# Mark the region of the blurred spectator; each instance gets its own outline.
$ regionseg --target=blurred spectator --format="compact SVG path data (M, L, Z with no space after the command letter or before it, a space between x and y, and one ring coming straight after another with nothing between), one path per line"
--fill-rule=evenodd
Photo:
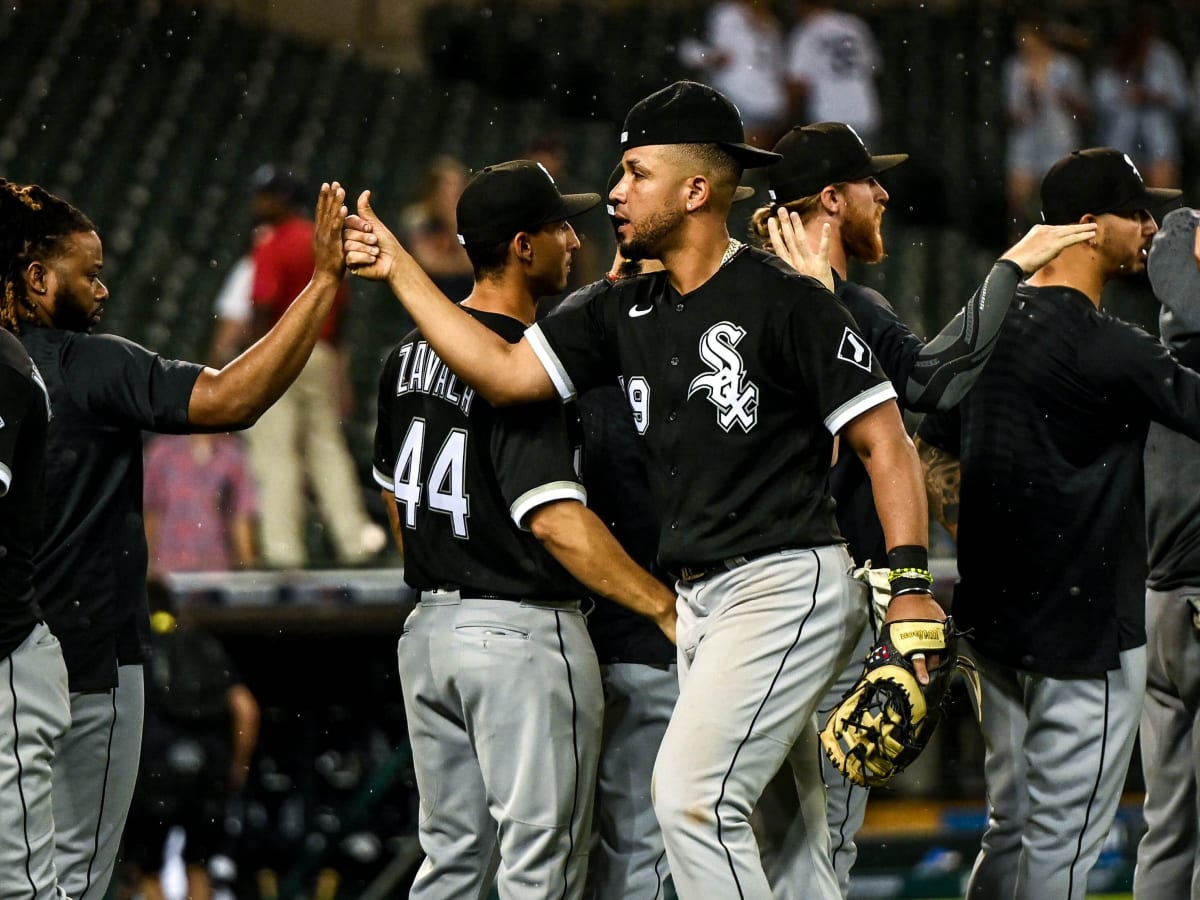
M305 537L305 482L311 488L329 533L338 563L349 565L363 564L387 545L386 532L367 517L362 490L341 427L341 419L352 407L346 361L336 346L338 323L345 308L348 291L344 285L306 366L290 389L246 432L261 499L261 554L266 565L282 568L302 568L309 562ZM265 165L254 176L253 213L258 224L272 227L270 234L254 247L253 314L251 337L257 340L279 319L308 281L313 268L313 222L298 212L301 187L292 176Z
M882 58L868 24L856 15L831 8L824 0L795 0L793 8L797 20L788 40L786 72L792 121L803 124L830 121L842 122L853 128L868 146L875 146L881 124L880 106L875 80L882 68Z
M141 769L126 830L124 859L138 871L144 900L162 900L161 872L167 835L173 827L181 827L186 836L182 852L190 900L207 900L212 895L208 867L211 858L229 849L225 825L227 804L244 787L259 731L260 711L255 697L242 682L218 640L203 631L178 623L172 610L169 592L160 580L147 583L151 615L150 659L146 671L146 708Z
M253 307L251 300L254 278L253 252L252 248L234 264L224 280L214 303L216 325L210 348L208 364L217 368L222 367L239 354L248 345L251 332ZM254 229L252 236L252 247L263 241L270 233L270 226L260 226Z
M1087 87L1082 65L1078 59L1055 48L1047 23L1042 16L1026 16L1016 21L1014 28L1015 54L1006 61L1004 73L1005 96L1009 127L1006 165L1008 206L1011 230L1021 234L1038 219L1036 200L1041 178L1054 162L1081 146L1081 121L1088 109Z
M680 42L680 56L685 65L700 70L702 79L726 95L738 108L742 116L747 142L760 147L771 147L786 125L787 99L784 77L783 29L767 0L722 0L712 7L708 17L704 43L693 40Z
M464 249L457 240L455 211L458 199L466 183L468 170L460 161L448 156L438 156L431 161L422 177L420 198L402 211L401 217L402 239L406 247L438 287L453 301L461 301L470 293L473 283L473 270Z
M1144 3L1129 11L1125 18L1126 27L1111 50L1108 61L1097 71L1094 87L1099 123L1099 143L1126 150L1140 169L1147 185L1162 187L1177 185L1180 181L1181 163L1180 120L1188 109L1189 93L1186 70L1179 52L1159 35L1157 11Z
M196 433L189 435L161 435L150 441L145 454L144 491L144 516L151 572L161 573L183 571L222 571L255 566L258 561L254 529L259 503L244 444L233 435Z

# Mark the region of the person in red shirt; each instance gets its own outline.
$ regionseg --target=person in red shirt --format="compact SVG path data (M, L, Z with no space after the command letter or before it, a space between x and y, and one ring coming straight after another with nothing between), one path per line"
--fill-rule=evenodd
M260 548L264 564L278 568L300 568L309 564L306 546L305 481L312 491L339 564L354 565L366 561L387 544L386 532L366 514L362 491L341 427L342 416L350 407L345 361L337 348L338 326L349 296L343 284L306 367L289 390L247 433L253 468L260 489ZM264 334L283 314L312 271L312 221L298 211L302 188L294 176L266 165L254 174L253 212L257 224L271 227L270 234L253 248L254 277L251 298L253 306L252 339Z

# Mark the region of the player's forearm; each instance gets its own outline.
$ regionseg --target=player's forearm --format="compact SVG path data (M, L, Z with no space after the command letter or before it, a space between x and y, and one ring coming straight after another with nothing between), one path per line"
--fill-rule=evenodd
M959 460L948 453L918 438L915 443L923 471L926 495L930 512L941 525L957 540L961 469Z
M1001 259L997 262L966 305L920 352L905 387L905 399L909 408L921 411L946 410L956 405L975 383L989 357L1023 275L1020 265L1014 261Z
M383 490L381 494L384 504L391 533L398 552L403 556L404 551L402 531L398 509L396 505L395 495L391 491Z
M613 601L651 619L673 640L675 623L675 595L670 589L631 559L598 517L583 504L573 501L560 501L540 508L531 515L530 524L534 534L565 569L594 594Z
M511 344L448 299L409 255L399 256L388 278L388 285L401 301L428 342L452 371L493 405L505 405L548 399L554 395L554 386L526 341Z
M249 427L274 403L294 381L308 361L341 283L341 279L331 273L318 271L272 329L258 341L219 371L207 367L196 381L190 400L188 417L190 425L205 428L238 429Z

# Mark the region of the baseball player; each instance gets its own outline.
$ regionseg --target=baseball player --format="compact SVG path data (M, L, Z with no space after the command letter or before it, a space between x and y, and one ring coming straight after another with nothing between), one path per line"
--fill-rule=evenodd
M1150 427L1144 453L1149 574L1146 593L1147 691L1140 726L1140 749L1146 788L1144 811L1148 830L1139 843L1133 888L1135 897L1162 900L1183 900L1200 895L1200 823L1197 819L1200 771L1200 513L1197 507L1200 478L1200 443L1154 422ZM1161 339L1182 364L1200 370L1200 228L1200 212L1183 208L1167 215L1149 253L1148 269L1152 286L1163 307L1159 319Z
M1179 195L1177 190L1148 189L1128 156L1111 148L1093 148L1069 154L1050 168L1041 185L1042 213L1047 224L1096 223L1095 236L1068 248L1023 283L1000 331L991 359L971 391L953 411L928 417L918 431L930 469L931 502L951 512L960 498L945 496L946 468L957 464L961 471L961 516L957 526L960 581L954 594L954 616L966 630L982 675L982 717L990 818L967 890L971 900L1038 896L1081 899L1117 808L1136 734L1146 681L1145 587L1146 559L1142 453L1151 420L1200 438L1200 375L1179 365L1160 343L1138 329L1099 311L1100 295L1108 280L1145 271L1147 249L1158 226L1149 210Z
M107 890L136 778L141 742L144 647L148 626L145 586L147 555L142 519L142 431L227 430L246 427L281 394L303 366L344 275L340 233L345 211L339 186L323 186L318 204L317 265L312 280L269 335L219 371L185 362L167 360L120 337L90 334L101 319L109 294L101 278L104 251L93 224L75 208L41 188L5 183L1 186L4 238L0 267L7 324L16 331L44 379L54 413L48 429L46 456L46 525L44 539L34 556L34 593L52 633L60 640L69 678L71 725L58 743L52 771L57 875L65 892L76 900L98 900Z
M870 264L885 258L881 222L889 196L876 177L907 160L907 154L871 155L855 131L843 123L827 122L793 128L773 148L783 158L767 169L772 202L756 211L751 224L753 233L769 248L803 271L806 250L817 252L825 224L829 224L829 255L835 282L834 293L850 311L897 392L901 407L922 413L952 407L970 388L986 363L1020 278L1037 270L1064 246L1091 238L1095 225L1039 226L998 260L966 306L940 334L928 343L915 336L880 293L846 279L848 259ZM831 492L837 503L837 521L859 567L885 558L886 549L866 470L854 453L839 454L831 475ZM844 779L822 753L833 861L844 896L849 892L849 873L858 854L854 839L865 815L868 790ZM874 629L865 628L851 660L821 703L818 719L824 721L859 677L863 660L875 638ZM777 898L802 886L784 872L773 878Z
M573 437L563 404L548 402L498 411L450 372L421 329L410 333L388 357L380 382L374 469L405 556L405 581L423 592L399 642L398 660L422 812L419 834L426 858L412 887L412 898L484 897L499 864L498 887L504 898L580 897L583 892L603 707L599 668L580 608L581 587L654 617L668 635L673 634L673 594L632 560L588 507L577 469L578 423ZM475 269L475 285L461 309L504 343L518 341L534 318L537 298L563 290L578 240L568 220L598 204L598 194L561 195L544 167L521 159L487 167L472 177L456 205L460 238Z
M49 630L34 599L33 558L40 542L44 500L44 474L46 431L50 415L49 399L43 379L19 341L7 329L14 324L11 305L0 299L0 433L0 572L0 723L0 836L0 897L61 898L54 860L54 832L50 786L54 746L71 722L66 669L58 641ZM0 223L8 222L14 197L6 181L0 180ZM0 252L9 255L13 236L0 224Z
M848 659L866 616L865 588L848 576L853 564L836 528L826 475L835 433L868 461L893 567L908 569L888 615L940 621L945 616L929 592L925 517L915 453L900 420L894 394L846 312L816 281L798 275L778 259L730 240L725 219L743 167L766 165L779 157L746 145L738 110L712 87L680 81L635 104L621 134L623 177L611 194L623 257L660 259L665 271L616 285L606 296L534 326L515 344L499 339L441 296L372 211L366 191L346 229L348 260L369 277L386 278L445 362L493 403L525 402L573 394L619 378L648 451L650 480L660 521L659 561L677 577L680 696L654 767L655 807L680 898L771 896L747 816L765 785L786 760L796 770L805 824L790 851L810 861L816 897L839 896L830 858L813 717L820 697Z

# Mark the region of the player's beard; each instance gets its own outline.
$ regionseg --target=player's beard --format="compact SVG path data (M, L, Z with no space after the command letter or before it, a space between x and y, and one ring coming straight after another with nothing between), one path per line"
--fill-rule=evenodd
M873 203L868 210L852 200L847 202L847 214L841 226L841 239L847 256L868 263L877 263L886 258L881 231L881 223L883 208Z
M662 208L647 216L644 222L637 226L628 224L632 234L619 243L620 254L627 260L634 261L646 259L661 259L667 243L666 238L678 229L683 222L685 213L681 209Z

